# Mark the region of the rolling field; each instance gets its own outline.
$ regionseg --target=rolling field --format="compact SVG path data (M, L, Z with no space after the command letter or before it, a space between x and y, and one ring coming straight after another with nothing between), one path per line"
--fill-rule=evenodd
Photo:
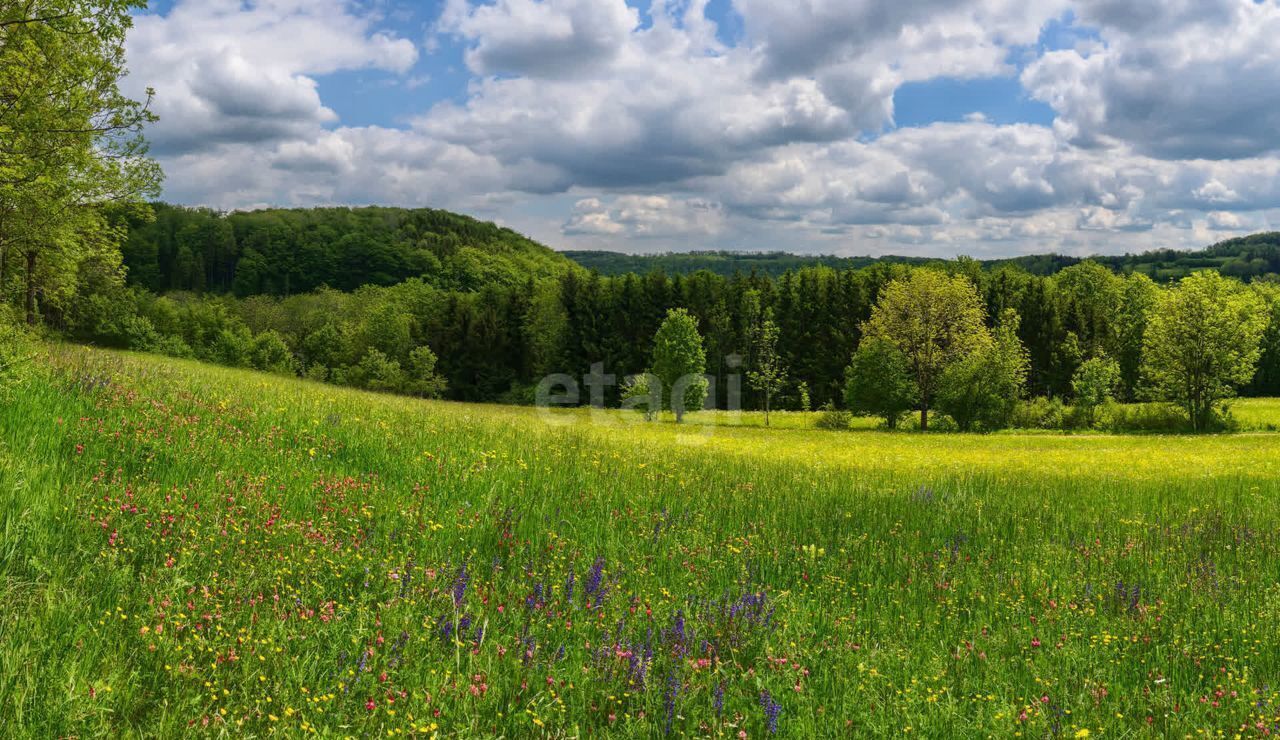
M523 736L1062 737L1264 736L1280 728L1280 436L932 435L814 431L784 415L782 429L637 423L633 417L415 401L152 357L52 346L37 377L5 399L0 421L0 736L136 735ZM1264 402L1253 402L1254 429L1270 424Z

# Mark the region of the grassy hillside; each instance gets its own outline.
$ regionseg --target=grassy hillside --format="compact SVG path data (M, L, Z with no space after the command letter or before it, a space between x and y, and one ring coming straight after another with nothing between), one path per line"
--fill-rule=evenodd
M931 436L627 424L614 415L420 402L145 356L55 346L35 379L6 399L0 415L0 693L3 736L264 734L526 736L783 735L794 736L1163 736L1274 730L1280 722L1280 651L1272 634L1280 614L1280 434L1193 437Z

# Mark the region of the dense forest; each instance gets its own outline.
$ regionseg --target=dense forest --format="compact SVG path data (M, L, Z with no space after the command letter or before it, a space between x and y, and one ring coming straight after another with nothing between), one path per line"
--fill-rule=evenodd
M178 290L219 293L288 295L311 291L323 286L350 291L365 285L390 285L418 276L436 287L470 291L489 284L511 285L532 278L553 277L571 268L571 263L558 253L513 231L450 212L429 209L359 208L273 209L223 214L207 209L190 209L155 203L152 215L130 218L128 237L122 247L130 284L155 292Z
M824 266L842 270L863 268L878 263L921 265L939 263L936 259L900 256L866 257L842 257L827 255L802 255L785 252L702 251L640 255L603 251L565 251L564 255L586 268L605 275L644 274L653 271L684 275L704 270L725 276L756 273L773 277L804 268ZM1280 233L1270 232L1228 240L1198 251L1161 250L1118 256L1097 256L1089 258L1121 274L1142 273L1161 283L1178 279L1200 269L1214 269L1225 275L1247 280L1280 274ZM990 270L1012 265L1035 275L1048 276L1081 262L1082 258L1053 254L1040 254L980 261L984 268Z

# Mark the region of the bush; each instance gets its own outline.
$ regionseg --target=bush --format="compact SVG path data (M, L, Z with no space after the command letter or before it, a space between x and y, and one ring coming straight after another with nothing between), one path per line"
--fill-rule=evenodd
M622 408L640 412L646 421L653 421L662 405L661 393L658 378L647 371L642 373L626 378L623 384L621 392L622 398Z
M405 375L398 361L388 358L386 354L376 349L370 349L357 367L350 368L347 374L347 381L353 385L375 391L398 392L402 391L406 383Z
M1072 379L1072 388L1075 395L1076 406L1087 425L1092 426L1096 420L1096 410L1113 399L1116 390L1121 384L1121 374L1119 364L1103 355L1085 361L1075 372Z
M252 366L254 347L254 339L247 327L240 325L232 328L224 328L218 331L212 344L211 351L214 360L219 364L234 367L248 368Z
M847 410L835 408L833 404L829 402L822 407L816 422L816 427L820 429L831 430L848 430L852 422L852 414Z
M193 359L195 354L191 347L180 337L169 335L159 337L147 350L147 351L178 358L187 359Z
M1058 430L1067 428L1068 420L1072 410L1058 398L1036 397L1017 404L1011 419L1011 427L1019 429Z
M447 388L447 381L436 372L437 356L428 346L422 345L412 350L409 354L407 369L407 384L405 390L415 395L426 398L439 398Z
M34 353L34 343L25 329L19 325L6 306L0 306L0 391L16 386L25 378L30 366L30 359Z
M1029 366L1028 355L1016 333L1018 324L1016 314L1008 313L997 328L993 340L950 365L942 374L936 400L936 407L954 420L961 431L993 431L1009 427L1023 393Z
M1174 405L1162 403L1120 404L1112 403L1103 406L1097 416L1097 427L1110 432L1176 433L1192 431L1191 424L1183 411Z
M296 374L296 362L291 351L281 335L272 329L255 336L251 363L256 369L279 374L290 375Z

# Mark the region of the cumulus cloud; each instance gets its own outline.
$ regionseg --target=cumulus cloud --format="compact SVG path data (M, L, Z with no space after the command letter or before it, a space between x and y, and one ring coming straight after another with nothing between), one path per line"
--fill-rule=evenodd
M341 0L262 0L246 3L239 0L184 0L165 15L140 15L128 39L128 60L133 71L125 86L136 96L146 86L156 88L154 107L161 120L148 133L157 154L175 155L231 143L271 143L294 137L319 135L321 126L336 121L336 114L322 103L314 77L340 70L372 68L404 72L415 63L418 53L414 43L374 29L375 19Z
M466 53L467 65L480 75L510 74L538 78L571 77L606 66L616 58L631 31L639 24L638 13L620 0L502 0L492 5L470 5L464 0L448 0L439 24L439 30L460 35L471 44Z
M556 244L651 249L717 245L844 252L969 253L979 255L1052 249L1072 253L1196 245L1229 232L1265 227L1280 207L1280 54L1268 40L1280 33L1280 4L1272 0L925 0L887 4L878 0L731 0L743 32L730 44L708 13L709 0L651 0L642 9L621 0L450 0L429 24L424 55L455 54L469 80L460 95L429 99L411 29L393 33L372 4L346 0L181 0L168 14L140 16L128 44L134 93L154 85L162 121L150 134L168 172L168 198L223 207L367 203L447 207L537 225L537 235ZM1052 124L1011 123L965 100L948 122L896 127L895 96L904 84L947 78L1016 79L1026 94L1053 109ZM322 97L324 75L365 68L404 74L406 93L425 96L406 122L356 127L341 120ZM1043 51L1046 24L1065 25L1066 48Z
M1274 151L1280 144L1280 50L1273 41L1280 32L1280 3L1249 0L1180 0L1176 2L1089 0L1080 3L1081 21L1095 23L1106 44L1092 53L1070 50L1048 53L1027 67L1021 81L1032 95L1054 107L1063 131L1083 146L1104 146L1120 140L1150 155L1167 159L1221 159L1246 158Z
M573 216L563 225L563 233L571 235L599 235L614 236L625 235L637 238L675 237L691 235L712 235L720 233L725 225L725 215L720 204L700 199L681 200L657 195L630 195L617 197L607 204L596 198L581 199L575 204Z

